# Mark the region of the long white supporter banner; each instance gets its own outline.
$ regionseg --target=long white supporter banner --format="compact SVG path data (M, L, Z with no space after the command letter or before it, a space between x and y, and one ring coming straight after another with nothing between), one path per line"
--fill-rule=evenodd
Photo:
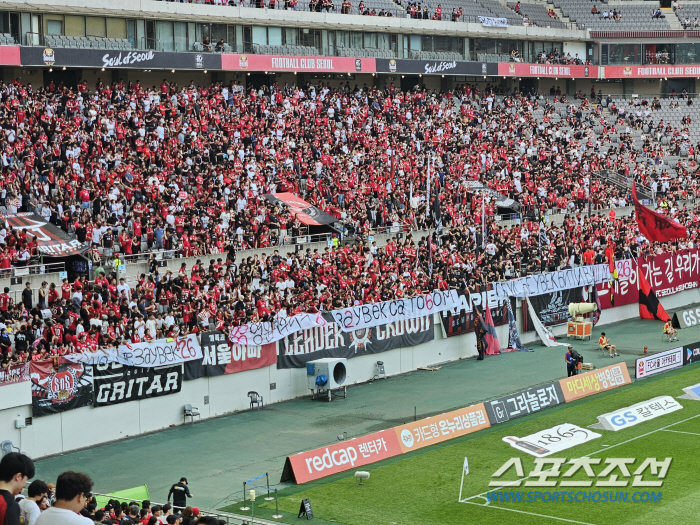
M548 293L552 293L569 289L603 283L611 279L608 264L597 264L527 276L512 280L493 283L493 292L496 297L513 297L520 298L531 297ZM620 281L625 281L629 279L633 270L632 260L621 260L616 262L616 268L618 272Z
M508 19L506 18L489 17L483 16L479 16L479 19L482 26L489 27L508 27Z
M229 335L229 341L234 344L241 345L256 345L260 346L278 341L296 332L326 325L327 321L323 317L321 313L305 314L299 314L285 318L277 319L273 322L268 322L250 323L235 327L233 327Z
M461 303L457 290L437 291L416 297L398 299L371 304L331 311L334 320L343 332L351 332L403 320L412 319L459 307Z
M93 365L101 365L115 362L123 365L139 367L154 367L179 364L188 361L202 358L202 350L195 334L185 336L174 339L161 339L150 342L144 342L127 345L122 345L116 348L101 349L95 352L86 352L66 355L65 359L72 362Z

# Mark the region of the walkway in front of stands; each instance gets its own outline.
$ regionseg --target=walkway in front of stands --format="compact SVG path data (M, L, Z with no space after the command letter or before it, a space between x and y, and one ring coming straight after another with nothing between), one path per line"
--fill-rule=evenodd
M95 482L95 492L106 493L147 483L152 501L164 502L171 484L186 476L193 494L190 504L201 509L212 510L240 500L244 481L268 472L271 484L278 484L285 459L288 455L337 442L337 436L346 432L349 438L362 435L404 423L413 419L425 417L565 377L564 349L533 346L534 353L516 352L489 357L482 361L468 359L444 365L437 371L419 371L348 388L348 399L335 399L331 402L312 401L307 397L268 406L261 412L245 412L163 431L38 461L36 478L55 483L56 476L64 470L77 470L89 474ZM661 322L634 320L607 326L602 328L617 347L621 356L613 359L601 357L596 340L601 330L595 328L592 341L571 341L574 348L583 355L585 361L600 367L625 360L634 378L634 360L642 354L645 345L653 352L669 349L684 343L700 342L700 327L680 330L680 343L661 343ZM90 422L85 421L87 433Z

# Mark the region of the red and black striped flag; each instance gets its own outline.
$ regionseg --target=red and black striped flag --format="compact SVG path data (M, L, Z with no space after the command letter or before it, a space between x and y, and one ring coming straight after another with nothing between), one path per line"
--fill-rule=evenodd
M657 319L665 322L671 319L668 314L660 303L644 274L640 266L638 269L639 293L639 307L640 317L643 319Z

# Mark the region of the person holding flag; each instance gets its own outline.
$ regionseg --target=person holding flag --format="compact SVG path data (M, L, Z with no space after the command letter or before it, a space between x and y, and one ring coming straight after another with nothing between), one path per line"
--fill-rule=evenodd
M476 337L477 349L478 355L477 360L484 360L485 344L484 337L486 330L480 314L475 303L473 306L473 312L474 326Z
M497 337L492 315L487 302L485 309L485 316L481 316L477 307L474 303L473 308L475 332L477 337L477 350L479 354L478 360L483 360L484 354L493 355L500 354L500 344Z

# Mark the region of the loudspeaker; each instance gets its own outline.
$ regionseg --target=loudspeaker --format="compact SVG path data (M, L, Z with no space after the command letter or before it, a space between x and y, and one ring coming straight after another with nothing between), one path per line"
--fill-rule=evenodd
M570 303L569 308L569 313L572 318L586 314L594 311L597 309L597 305L594 303Z

